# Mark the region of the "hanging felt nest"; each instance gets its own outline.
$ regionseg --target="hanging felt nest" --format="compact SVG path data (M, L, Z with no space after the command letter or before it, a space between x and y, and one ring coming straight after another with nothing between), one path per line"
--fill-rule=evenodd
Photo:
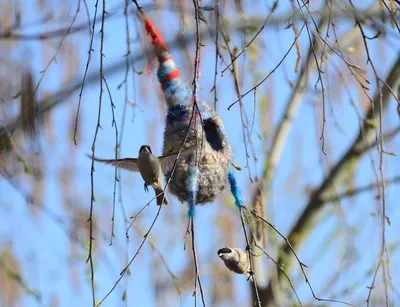
M196 111L185 143L183 148L188 148L192 146L196 146L198 151L183 159L179 159L174 173L173 173L169 187L170 192L175 195L182 201L188 201L192 196L194 191L196 194L196 204L201 204L214 201L219 194L225 189L227 182L227 176L232 154L230 144L227 139L222 123L218 115L203 102L198 102L200 112ZM180 104L175 107L169 108L165 127L163 154L168 154L178 151L184 141L189 125L193 106L190 102L189 104ZM197 173L197 179L190 179L190 168L195 168ZM193 191L189 181L197 181L197 190ZM168 179L172 172L168 172L166 176Z
M164 134L163 155L175 153L183 146L183 150L196 145L197 151L183 158L179 159L168 186L169 191L176 196L180 201L189 203L189 205L202 204L214 201L227 186L229 169L232 157L231 147L224 129L222 121L217 113L204 102L200 100L196 102L197 106L194 107L194 97L186 82L182 80L180 72L170 53L166 42L145 13L140 10L147 32L151 37L152 41L159 64L157 76L164 94L168 110ZM166 179L170 178L172 170L166 172Z

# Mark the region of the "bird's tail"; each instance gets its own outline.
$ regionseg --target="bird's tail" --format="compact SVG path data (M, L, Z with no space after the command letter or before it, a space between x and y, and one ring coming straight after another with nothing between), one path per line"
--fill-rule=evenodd
M165 40L146 13L142 9L138 9L144 22L147 33L150 37L159 63L157 74L158 79L165 96L168 108L173 108L180 105L192 105L192 94L186 82L183 81L179 70L169 51L169 48Z
M155 192L157 196L156 198L157 200L157 205L159 205L159 206L163 204L168 205L169 203L169 202L165 193L163 189L161 188L155 188Z

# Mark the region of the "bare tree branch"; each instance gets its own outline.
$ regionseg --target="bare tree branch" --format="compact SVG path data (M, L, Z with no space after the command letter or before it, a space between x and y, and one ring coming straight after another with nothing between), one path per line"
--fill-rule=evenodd
M9 29L0 31L0 40L25 41L36 41L52 39L65 36L68 32L69 35L81 33L88 30L87 20L69 29L68 26L53 30L30 34L26 33L20 33L16 30ZM363 20L376 21L383 17L392 19L397 22L400 22L400 16L393 16L386 11L378 7L366 8L368 9L358 10L355 13L359 16L363 16ZM337 9L331 12L326 8L317 11L312 14L319 18L326 18L329 16L337 20L353 20L354 16L354 12ZM239 29L252 29L262 27L265 21L265 16L252 15L247 17L245 22L233 22L229 27ZM283 15L272 16L264 27L273 27L287 23L289 19L293 21L304 20L301 16L297 15L295 9L287 14ZM153 4L142 6L146 11L159 10L166 10L179 13L180 7L167 7L163 5ZM116 7L109 10L106 20L119 17L123 17L123 11L120 10L120 4ZM226 24L222 23L218 27L226 32L228 29ZM186 8L187 14L195 14L192 8ZM133 17L136 10L130 9L128 14ZM99 17L95 20L100 21L101 17ZM201 33L203 36L205 33Z
M370 183L370 184L363 186L358 187L349 189L341 193L334 196L332 195L331 197L327 197L323 199L324 203L327 203L340 200L354 196L361 193L370 191L374 189L379 188L380 183ZM400 176L397 176L391 179L385 180L386 185L398 183L400 182Z
M348 150L332 169L320 186L313 194L289 234L288 239L294 249L298 250L305 241L313 227L317 221L317 216L321 211L327 197L332 194L332 189L339 184L346 177L348 170L350 164L360 160L370 147L376 143L375 134L375 127L369 123L374 118L373 113L383 111L388 105L391 99L391 94L389 89L385 86L382 90L382 110L380 110L380 95L378 94L374 97L373 104L370 108L366 116L366 120L358 136ZM400 57L399 55L386 80L386 84L391 88L398 88L400 81ZM284 242L280 248L278 262L288 270L290 270L293 259L290 255L290 247ZM282 275L278 270L278 276Z
M275 172L278 165L287 139L293 124L294 118L302 102L302 100L306 92L307 85L310 77L316 70L315 59L312 48L310 47L304 64L301 70L299 78L288 102L283 117L278 126L272 142L271 149L267 154L264 164L264 168L263 173L254 194L262 193L267 197L268 197L272 181L275 175ZM260 294L266 300L262 302L270 302L277 294L278 289L273 290L270 288L265 290L260 289L261 293ZM339 45L344 46L353 40L357 33L353 28L352 30L339 39ZM316 34L312 43L315 47L315 51L320 51L321 47L318 43L318 37ZM320 21L318 27L321 31L328 23L328 18L327 18ZM256 266L262 259L259 257L255 259ZM325 57L327 57L333 53L326 50Z

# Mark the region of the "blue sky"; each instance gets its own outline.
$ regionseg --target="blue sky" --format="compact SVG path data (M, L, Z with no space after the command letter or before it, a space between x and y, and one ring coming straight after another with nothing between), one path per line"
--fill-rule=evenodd
M320 151L321 116L316 117L314 104L321 106L321 95L310 92L305 95L283 153L273 184L272 195L268 203L268 218L286 235L307 201L306 187L316 187L327 172L327 166L338 160L359 133L357 116L347 96L332 91L335 74L331 66L325 72L327 92L327 156ZM90 305L91 298L86 249L77 248L78 257L71 257L71 241L62 227L43 212L34 218L22 197L3 180L0 185L2 197L0 232L3 236L0 244L11 244L23 265L23 275L30 287L43 293L43 304L49 306L53 296L57 295L59 306ZM331 293L359 279L376 263L380 245L380 228L378 218L370 214L378 210L373 191L342 201L340 206L328 205L322 214L329 216L323 223L317 226L299 254L302 261L309 265L309 277L316 293L324 288L334 270L340 263L347 245L354 250L354 263L342 277ZM70 214L64 205L59 173L62 168L72 170L74 174L70 195L72 207L81 207L87 210L90 204L90 160L84 155L90 152L97 118L99 88L98 83L85 87L82 103L81 124L81 138L76 148L73 144L69 128L74 119L70 116L77 107L78 93L74 93L68 101L57 107L53 115L54 135L53 142L42 136L41 141L45 162L45 205L65 218L67 225ZM147 61L136 62L134 67L145 72L129 82L136 86L129 89L129 97L138 107L128 106L121 156L136 157L141 144L150 144L156 154L161 154L164 113L163 105L154 71L147 75ZM101 299L114 283L123 267L125 259L126 229L120 203L116 204L116 236L113 247L108 246L111 222L114 169L110 166L95 164L95 214L105 238L97 237L96 241L103 241L101 251L95 254L96 298ZM236 227L234 236L238 246L245 247L239 218L234 208L221 198L218 202L198 208L196 214L196 230L201 272L207 301L210 295L211 262L218 262L215 246L210 238L217 240L220 246L224 246L224 234L220 233L215 225L221 212L232 217ZM256 165L251 161L251 173L261 175L264 149L269 147L270 139L264 144L256 135L262 131L258 121L262 115L274 121L270 126L276 128L292 90L287 80L296 81L294 70L296 55L294 48L281 67L256 91L259 99L270 99L274 105L271 114L261 114L257 105L255 130L252 139L259 160ZM186 225L186 207L170 195L171 205L163 209L150 238L155 241L173 272L179 275L192 253L183 251L183 238ZM245 65L239 65L243 77L242 92L246 91L274 68L293 41L293 30L280 26L266 28L260 36L267 45L261 51L254 72L247 56ZM156 302L152 281L154 274L152 264L157 255L147 243L131 267L128 289L129 306L154 306ZM237 98L233 86L233 80L228 72L222 77L218 76L218 111L223 119L234 149L234 160L242 166L246 164L238 104L227 112L227 107ZM107 66L121 60L126 52L123 5L119 5L120 15L106 23L104 49L104 65ZM143 184L139 175L121 171L121 179L123 203L128 217L138 211L153 195L143 193ZM101 119L102 128L99 132L96 147L96 155L106 158L114 156L115 137L107 92L105 91ZM202 52L200 98L213 105L212 89L214 73L214 45L207 35ZM385 76L400 50L398 37L386 48L371 40L372 57L378 62L378 72ZM387 228L388 245L398 242L400 214L396 207L398 200L398 185L386 188L387 209L393 225ZM40 95L59 89L61 85L61 75L71 63L62 54L48 72L41 87ZM168 40L174 39L179 27L179 15L171 11L158 18L158 12L153 10L148 12ZM124 91L117 88L124 77L124 71L107 76L115 106L116 120L120 126L124 103ZM37 77L47 62L41 59L44 52L55 52L53 48L32 41L23 45L32 56L34 73ZM66 41L82 57L75 76L83 76L88 46L88 36L86 32ZM354 182L357 186L374 182L374 174L369 157L364 157L358 167ZM299 272L295 270L292 275L303 303L312 301L312 297ZM399 174L398 157L384 156L385 176L389 179ZM184 50L172 47L172 53L186 78L192 80L191 71L187 68ZM399 123L394 99L385 115L384 130L389 130ZM237 174L246 202L251 199L251 186L246 169ZM148 228L157 210L153 202L145 211L138 223L143 230ZM103 306L123 306L122 297L124 280L113 294L104 302ZM97 24L93 56L89 72L99 70L99 24ZM235 275L236 289L242 302L248 298L248 286L244 277ZM400 255L397 250L392 256L391 271L394 285L399 285L400 277L395 268L400 266ZM246 7L248 14L266 14L273 1L266 1L265 5ZM366 298L371 278L366 278L351 299ZM133 255L140 243L141 237L132 230L128 255ZM242 99L249 118L253 113L253 94ZM179 305L179 296L173 290L168 298L169 306ZM398 138L386 145L389 152L399 152ZM142 41L131 43L134 56L143 51ZM183 306L193 305L190 289L183 296ZM24 306L39 306L33 298L27 297L23 301ZM319 255L322 246L332 239L332 244L325 254ZM300 37L304 52L309 44L306 33ZM280 5L276 14L283 15L288 8L286 2ZM27 20L36 20L32 3L23 3L32 6L31 12L26 15ZM186 33L193 31L193 20L188 16ZM375 148L371 152L375 165L380 161ZM29 189L31 179L27 176L20 181ZM94 11L94 1L88 1L91 17ZM364 54L356 63L365 68ZM67 15L73 16L76 5L72 4ZM78 17L79 23L86 20L83 10ZM131 19L131 35L135 36L136 29ZM239 35L235 35L232 40L240 47ZM361 101L357 91L352 87L352 95ZM312 75L309 88L318 80ZM194 56L195 45L191 44L190 50ZM228 20L235 17L230 9ZM170 278L163 271L160 278ZM359 8L363 1L354 1ZM142 34L141 24L137 23Z

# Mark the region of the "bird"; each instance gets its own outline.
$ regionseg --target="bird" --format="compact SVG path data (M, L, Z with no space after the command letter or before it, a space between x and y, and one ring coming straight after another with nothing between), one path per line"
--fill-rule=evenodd
M145 182L145 189L147 189L147 185L152 186L155 192L157 200L157 205L168 204L169 202L165 194L163 186L162 173L162 169L161 165L160 158L153 156L150 146L146 145L142 145L139 151L138 165L139 170L142 177Z
M152 186L157 196L157 205L168 204L169 202L164 192L163 185L162 174L171 171L177 157L178 152L157 157L153 155L150 145L141 145L138 158L105 159L93 157L95 161L113 165L120 168L140 173L145 183L145 191L148 185ZM182 150L178 160L184 159L193 152L195 151L195 146L194 146L183 150ZM91 158L93 156L86 155Z
M246 252L239 248L224 247L224 248L219 249L217 253L220 259L224 261L226 267L230 270L238 274L243 274L250 277L251 273L250 263L248 255Z

